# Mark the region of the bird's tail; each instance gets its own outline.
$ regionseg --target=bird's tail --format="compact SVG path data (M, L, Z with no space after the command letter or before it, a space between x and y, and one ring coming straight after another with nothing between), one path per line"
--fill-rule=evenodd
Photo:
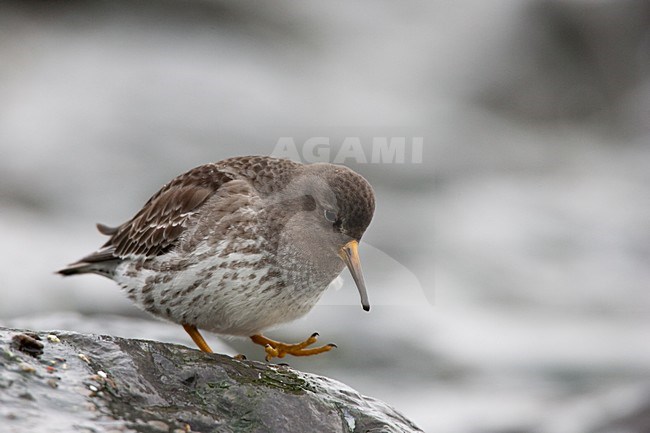
M56 273L65 276L69 276L73 275L91 273L103 276L112 279L115 273L115 269L120 260L109 261L92 263L82 261L73 263L62 269L56 271Z
M121 260L113 254L115 248L107 244L99 250L84 257L80 260L71 264L64 268L57 271L55 273L65 276L88 273L92 273L104 276L109 278L113 277L115 269ZM119 227L110 227L104 224L98 223L97 228L101 233L107 236L112 236L119 231Z
M78 262L69 265L66 267L57 271L58 274L65 276L80 274L89 273L93 272L92 268L92 264L84 262Z

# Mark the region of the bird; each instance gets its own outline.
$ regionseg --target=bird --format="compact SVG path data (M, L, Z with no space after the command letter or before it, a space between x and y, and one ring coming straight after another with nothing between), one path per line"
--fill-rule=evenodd
M266 361L287 356L309 356L327 352L336 347L334 343L312 348L319 335L315 332L302 342L290 344L267 338L263 332L302 317L312 309L330 284L347 266L358 289L363 310L370 311L370 306L358 250L360 240L371 222L375 208L375 194L368 181L350 168L324 162L308 164L267 156L240 156L198 166L174 178L153 195L131 219L116 227L97 223L99 233L110 237L100 248L57 272L62 275L95 274L114 280L136 306L155 316L181 325L202 352L213 353L198 329L222 335L248 337L254 343L264 347Z

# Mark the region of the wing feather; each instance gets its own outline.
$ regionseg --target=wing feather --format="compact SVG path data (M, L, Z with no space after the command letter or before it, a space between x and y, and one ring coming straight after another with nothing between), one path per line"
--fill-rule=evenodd
M174 246L184 231L189 218L212 196L225 184L235 179L233 175L219 170L212 163L193 169L173 180L152 196L138 213L130 220L115 229L102 225L98 226L101 232L111 236L101 249L83 258L81 262L92 263L125 258L134 255L148 258L163 254Z

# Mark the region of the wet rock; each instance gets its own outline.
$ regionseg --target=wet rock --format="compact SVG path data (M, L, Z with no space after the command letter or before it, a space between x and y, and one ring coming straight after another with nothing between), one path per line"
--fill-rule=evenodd
M238 360L224 355L206 354L181 346L149 341L63 332L36 333L27 335L24 331L0 328L0 424L7 426L9 431L33 431L66 432L74 430L100 432L233 432L421 432L416 426L384 403L361 395L349 387L330 379L300 372L285 366ZM24 349L20 342L33 346L32 340L42 345L40 354Z

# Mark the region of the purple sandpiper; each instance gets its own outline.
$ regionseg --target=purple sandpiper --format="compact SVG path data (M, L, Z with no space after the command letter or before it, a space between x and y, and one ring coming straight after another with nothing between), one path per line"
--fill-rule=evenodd
M110 238L101 248L58 272L63 275L93 273L107 277L118 283L137 306L154 315L182 325L202 351L212 353L198 328L219 334L250 337L252 341L265 347L267 360L287 355L308 356L332 350L334 343L309 349L317 340L317 332L298 344L281 343L263 336L262 332L270 328L300 318L312 309L329 285L347 265L359 291L364 311L370 309L358 253L358 244L373 216L375 203L373 189L363 177L346 167L327 163L303 164L288 160L262 156L233 157L194 168L172 180L151 197L134 217L116 228L98 224L98 230Z

